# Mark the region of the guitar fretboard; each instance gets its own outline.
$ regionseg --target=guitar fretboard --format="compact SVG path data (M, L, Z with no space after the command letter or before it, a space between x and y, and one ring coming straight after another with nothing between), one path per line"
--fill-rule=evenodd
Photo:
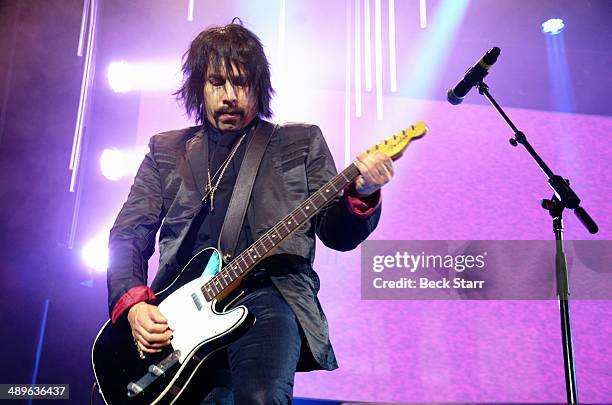
M359 170L352 164L333 178L269 230L221 270L202 287L202 291L206 299L210 301L235 281L249 272L271 251L293 232L308 221L330 202L340 191L344 189L359 175Z

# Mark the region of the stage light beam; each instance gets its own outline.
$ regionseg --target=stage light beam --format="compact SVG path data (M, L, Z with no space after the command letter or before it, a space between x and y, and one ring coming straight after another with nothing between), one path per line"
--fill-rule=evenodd
M442 75L441 71L446 64L449 53L448 51L452 46L469 4L469 0L441 0L430 14L430 19L427 30L424 34L424 38L418 44L414 53L419 55L419 63L411 64L407 72L402 72L404 86L403 91L409 92L409 97L417 99L426 99L433 96L433 91Z

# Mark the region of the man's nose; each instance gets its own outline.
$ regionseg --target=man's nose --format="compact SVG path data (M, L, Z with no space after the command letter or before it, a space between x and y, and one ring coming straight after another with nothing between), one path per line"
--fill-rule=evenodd
M225 94L224 101L225 103L233 105L237 103L237 95L234 86L231 82L231 81L227 80L225 84Z

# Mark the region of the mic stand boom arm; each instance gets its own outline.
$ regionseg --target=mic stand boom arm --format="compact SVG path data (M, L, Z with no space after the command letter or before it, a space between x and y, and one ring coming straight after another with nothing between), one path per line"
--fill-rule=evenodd
M540 168L548 178L548 184L552 189L556 197L565 208L573 209L575 214L580 221L591 234L598 233L598 226L585 210L580 205L581 200L569 185L569 180L554 174L533 148L522 131L518 130L489 92L487 84L481 81L477 85L480 94L485 96L515 133L515 136L509 140L512 146L523 145L536 162Z
M548 210L553 219L553 229L556 241L556 269L557 291L560 311L564 360L567 401L570 405L578 403L573 348L569 307L569 288L566 261L563 245L563 228L562 213L565 208L573 209L575 214L588 231L593 234L598 232L598 226L588 214L580 205L580 200L569 184L569 180L554 174L529 143L524 133L515 126L489 92L488 84L481 81L476 85L480 94L485 96L514 132L514 137L509 140L510 144L515 147L519 144L523 145L547 177L548 183L553 190L554 194L550 200L546 199L542 200L542 207Z

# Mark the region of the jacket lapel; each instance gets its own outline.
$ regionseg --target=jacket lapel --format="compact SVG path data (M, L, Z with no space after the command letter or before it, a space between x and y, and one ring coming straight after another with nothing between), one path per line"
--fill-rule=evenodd
M202 198L204 197L204 190L207 182L208 162L208 143L206 138L205 138L203 129L200 129L192 138L187 141L186 153L186 157L199 192Z

